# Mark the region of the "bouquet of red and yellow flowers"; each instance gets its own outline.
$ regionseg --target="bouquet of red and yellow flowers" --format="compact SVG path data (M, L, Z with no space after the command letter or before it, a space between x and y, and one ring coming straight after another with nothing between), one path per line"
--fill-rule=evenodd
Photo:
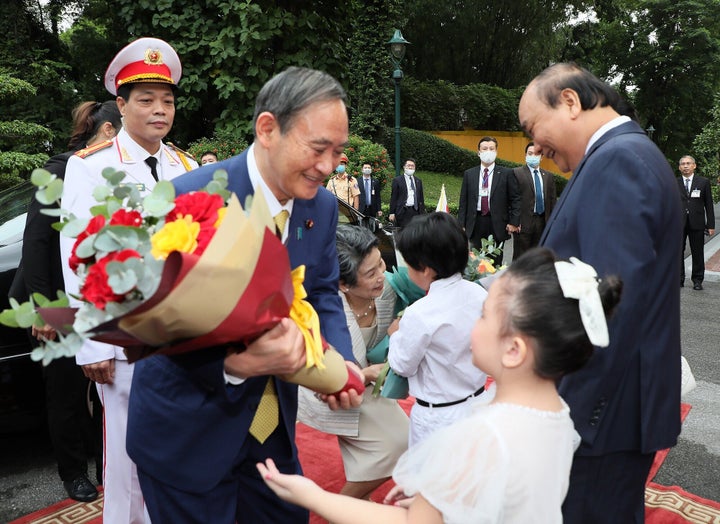
M62 301L49 304L45 297L34 296L30 305L13 303L0 319L14 317L16 325L40 322L26 313L37 304L40 317L63 334L55 341L47 341L32 357L46 361L76 353L86 338L124 347L130 362L154 353L177 354L220 345L243 347L286 317L293 319L304 334L307 351L307 368L285 379L326 394L350 388L363 392L362 379L348 369L342 357L321 339L318 315L307 301L303 287L304 265L291 271L288 253L274 232L275 226L261 193L248 200L245 211L234 195L228 197L225 174L220 171L205 190L176 197L171 183L159 182L148 197L141 198L135 186L122 184L123 173L106 170L107 186L94 191L100 204L92 208L93 219L81 220L71 216L64 222L63 233L76 238L68 264L79 277L79 308L62 307ZM33 181L40 187L37 198L44 203L62 192L51 175L34 172Z

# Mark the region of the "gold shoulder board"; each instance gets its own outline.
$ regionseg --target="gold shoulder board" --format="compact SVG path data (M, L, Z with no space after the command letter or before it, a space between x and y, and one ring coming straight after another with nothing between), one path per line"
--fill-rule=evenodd
M99 151L107 148L111 146L113 141L108 140L97 144L93 146L87 147L76 152L74 155L81 158L85 158Z

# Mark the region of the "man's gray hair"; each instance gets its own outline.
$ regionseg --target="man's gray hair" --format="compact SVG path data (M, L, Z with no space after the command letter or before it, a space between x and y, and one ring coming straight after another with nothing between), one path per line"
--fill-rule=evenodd
M281 133L285 134L291 128L298 113L314 103L336 100L346 101L346 93L337 80L325 72L308 68L290 67L269 80L262 88L257 97L253 119L254 126L259 115L264 112L271 112L279 123Z
M379 241L369 230L364 227L344 224L337 227L336 236L337 251L340 273L339 280L343 281L349 286L354 286L357 282L359 267L370 252L378 246Z

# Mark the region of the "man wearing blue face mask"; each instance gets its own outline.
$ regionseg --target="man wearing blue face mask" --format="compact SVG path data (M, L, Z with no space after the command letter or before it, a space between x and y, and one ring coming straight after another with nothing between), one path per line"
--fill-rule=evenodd
M503 255L502 250L504 241L517 231L520 218L520 197L512 169L500 166L495 163L497 155L497 139L487 136L481 138L478 144L478 155L482 164L465 171L461 188L458 217L474 248L481 249L482 240L492 236L494 241L500 252L489 257L497 268L502 263Z
M530 142L525 147L526 165L515 168L513 173L521 197L520 212L520 224L517 232L513 233L513 261L529 249L538 245L547 220L552 212L557 198L553 174L540 168L541 154L535 154L534 143Z
M326 188L342 200L356 209L359 209L359 199L360 191L356 179L347 173L348 158L345 154L341 154L340 162L335 171L335 175L331 177L326 186Z

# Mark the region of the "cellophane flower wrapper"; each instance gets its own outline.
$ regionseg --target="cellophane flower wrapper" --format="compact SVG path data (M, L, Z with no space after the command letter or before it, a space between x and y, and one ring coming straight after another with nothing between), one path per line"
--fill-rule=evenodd
M164 264L159 287L153 295L133 310L91 329L90 337L94 340L124 347L130 363L153 354L175 355L223 345L243 347L279 323L282 318L290 317L297 322L306 339L307 366L298 372L280 378L324 394L338 393L352 388L362 394L364 381L348 368L342 356L320 338L318 315L307 302L302 288L303 266L291 272L287 250L274 233L275 226L264 199L259 192L254 196L249 215L245 213L236 197L231 196L224 219L201 255L177 252L171 252ZM38 310L45 321L62 332L74 321L75 308L47 308Z

